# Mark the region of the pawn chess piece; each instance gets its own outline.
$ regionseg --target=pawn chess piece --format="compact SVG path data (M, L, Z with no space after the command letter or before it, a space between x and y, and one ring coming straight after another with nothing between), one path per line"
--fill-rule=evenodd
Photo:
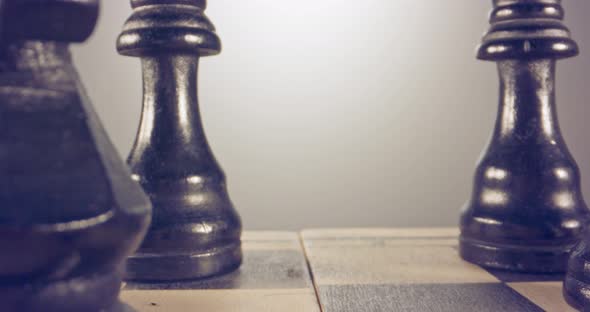
M0 141L0 294L0 311L17 312L113 311L119 309L118 298L126 257L137 248L148 227L150 215L150 203L140 186L130 178L128 169L110 142L87 98L71 60L68 44L84 41L94 29L98 13L98 0L0 0Z
M224 174L215 159L208 145L199 114L197 94L197 71L199 57L220 53L220 43L213 26L204 14L205 0L132 0L133 13L126 23L117 43L118 51L123 55L141 57L144 91L142 116L136 140L128 159L133 176L143 187L150 197L154 208L152 225L139 251L128 259L126 279L140 281L164 281L196 279L228 272L237 268L241 262L241 221L227 194Z
M527 272L562 272L566 269L567 256L580 237L588 216L588 211L582 196L578 167L567 148L558 125L555 104L555 64L557 59L575 56L579 50L562 22L564 13L559 0L495 0L491 18L491 28L484 38L478 52L478 59L497 61L500 81L500 101L496 124L492 139L476 170L473 193L462 214L461 221L460 254L465 260L487 267Z

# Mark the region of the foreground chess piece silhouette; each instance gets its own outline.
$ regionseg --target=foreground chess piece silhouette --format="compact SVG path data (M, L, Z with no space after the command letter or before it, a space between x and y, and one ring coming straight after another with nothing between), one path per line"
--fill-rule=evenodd
M587 227L580 242L571 253L568 263L566 275L563 286L563 294L569 304L580 310L588 311L590 308L590 228Z
M587 230L584 237L578 246L572 251L568 264L567 272L563 287L563 292L567 302L574 307L580 310L590 308L590 234Z
M207 143L199 114L197 94L197 71L199 57L217 54L220 50L220 42L214 31L214 27L204 15L205 0L132 0L133 13L126 23L117 43L118 51L124 55L141 57L144 91L142 116L136 140L128 159L133 176L143 187L150 197L154 207L152 224L144 241L138 252L128 260L127 275L128 280L155 281L196 279L232 271L240 265L242 256L240 239L241 223L227 193L224 174L215 159Z
M500 101L496 124L492 139L476 170L472 197L464 209L461 220L460 254L466 260L487 267L528 272L561 272L565 271L568 254L580 237L585 225L588 213L580 188L579 170L568 150L559 129L555 105L555 64L557 59L575 56L578 52L577 44L570 38L569 32L562 22L564 12L559 0L495 0L491 18L491 29L485 36L478 52L478 59L497 61L500 80Z
M0 3L0 250L0 311L19 312L109 311L118 307L118 297L126 257L137 248L148 227L150 215L150 203L140 186L130 178L128 169L111 144L82 88L70 56L69 43L85 41L94 28L98 13L98 0L5 0Z

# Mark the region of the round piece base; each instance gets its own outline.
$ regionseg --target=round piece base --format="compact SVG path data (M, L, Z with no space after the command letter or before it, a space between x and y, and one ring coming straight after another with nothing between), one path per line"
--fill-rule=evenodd
M563 295L569 305L581 311L585 307L590 307L590 285L580 281L569 275L567 275L564 282L563 289Z
M569 254L574 244L561 246L535 246L495 244L466 238L461 236L459 250L462 258L467 261L484 267L498 269L529 273L561 273L566 271L567 263Z
M125 279L129 281L148 282L159 282L200 279L231 272L239 267L242 261L241 243L236 243L208 250L198 251L190 253L151 254L139 252L127 259L127 271Z
M119 303L118 298L121 286L122 276L121 272L113 271L99 273L88 276L83 276L65 280L48 281L21 285L0 285L0 310L8 312L35 312L39 311L52 312L73 312L86 311L90 312L109 311L133 311L119 309L125 305Z

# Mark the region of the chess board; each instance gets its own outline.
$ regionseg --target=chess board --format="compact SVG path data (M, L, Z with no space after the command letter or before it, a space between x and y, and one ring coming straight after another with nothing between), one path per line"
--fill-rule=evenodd
M257 311L314 312L441 311L573 311L561 296L561 275L541 275L519 274L484 269L461 260L457 251L458 229L319 229L300 232L246 232L243 237L244 262L240 270L225 276L196 282L149 284L125 284L122 296L123 300L138 311L188 312L193 311L246 312Z

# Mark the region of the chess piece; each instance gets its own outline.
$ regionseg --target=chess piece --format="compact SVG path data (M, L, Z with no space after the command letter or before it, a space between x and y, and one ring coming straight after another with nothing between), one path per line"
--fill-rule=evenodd
M569 304L578 309L590 308L590 232L587 230L584 236L580 243L571 253L567 269L567 273L564 281L563 290L564 296Z
M473 193L462 214L461 221L460 254L466 260L487 267L527 272L565 272L568 254L579 239L587 221L588 213L580 188L579 170L567 147L559 129L555 105L555 64L558 59L575 56L579 50L562 21L564 14L560 0L495 0L491 18L491 27L478 50L478 58L497 62L500 81L500 100L497 120L491 141L478 165L475 175Z
M213 26L203 12L206 6L205 0L132 0L133 13L126 23L117 43L118 53L141 58L144 91L142 116L136 140L128 159L133 176L143 187L150 197L154 208L152 224L144 241L138 252L127 260L127 279L139 281L156 281L196 279L228 272L237 268L241 262L241 223L227 193L224 173L217 163L208 145L200 118L197 95L197 71L199 57L220 53L221 45Z
M590 309L590 228L587 228L580 242L571 253L568 263L566 275L563 286L563 293L566 300L570 305L580 310L584 309Z
M71 60L69 43L84 41L94 29L98 13L98 0L2 0L0 6L0 248L0 311L16 312L109 311L119 307L118 298L126 257L137 248L148 227L150 216L150 202L137 183L130 178L127 166L120 158L108 138L87 98Z

